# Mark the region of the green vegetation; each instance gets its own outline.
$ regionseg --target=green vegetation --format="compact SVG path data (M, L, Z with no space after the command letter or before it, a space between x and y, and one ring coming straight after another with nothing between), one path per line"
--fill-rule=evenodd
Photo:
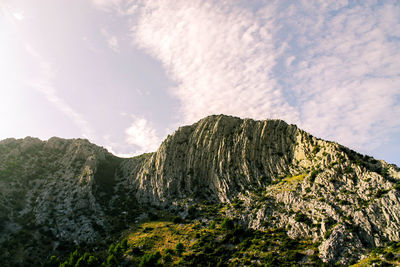
M294 216L295 221L305 223L307 225L311 226L313 223L312 219L311 219L306 215L300 212L298 212L297 214L296 212L295 218Z
M384 195L390 191L388 190L382 189L378 189L378 190L375 195L376 198L380 198Z
M320 150L321 149L319 145L318 145L314 146L314 147L312 151L313 154L317 154Z
M371 249L368 256L362 260L352 265L353 267L374 266L400 266L400 242L389 242L386 246L378 247Z
M320 169L316 169L312 170L312 171L310 175L310 180L311 184L313 184L318 174L322 172Z
M233 220L228 218L218 218L218 222L212 221L208 223L190 222L176 224L170 221L151 221L133 225L131 230L125 232L125 238L118 242L110 244L107 249L103 249L93 252L89 252L82 248L77 248L64 259L52 256L44 266L100 266L109 267L126 265L131 266L202 266L215 265L219 266L238 265L290 266L298 265L300 261L309 264L323 264L317 256L318 252L315 245L309 240L292 239L288 237L283 229L269 229L265 231L258 231L244 228ZM311 250L313 256L307 256Z
M183 243L180 242L176 245L175 249L175 253L176 251L177 255L181 255L184 251L185 249L185 245L184 247Z
M397 181L395 185L394 184L393 189L398 190L396 191L400 191L400 181Z
M346 166L344 169L344 173L346 174L353 173L354 172L353 168L349 165L350 166Z
M276 182L273 188L274 190L281 191L291 191L295 189L298 185L298 184L302 182L306 176L306 174L300 174L298 175L285 177L279 181Z
M222 223L221 226L222 229L227 230L232 230L234 227L234 223L231 219L227 218L225 218Z
M162 264L160 260L162 257L160 252L159 251L152 253L148 253L144 255L141 259L139 266L142 267L149 267L162 266Z

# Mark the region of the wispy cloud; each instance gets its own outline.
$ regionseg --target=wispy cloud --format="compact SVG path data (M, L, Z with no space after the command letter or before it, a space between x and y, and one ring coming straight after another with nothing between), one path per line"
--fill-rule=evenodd
M181 100L185 122L192 122L206 115L217 113L233 114L245 117L262 118L280 117L284 119L297 116L296 112L285 100L280 91L276 89L276 80L273 76L272 71L279 53L279 47L275 47L273 36L274 23L265 13L265 20L254 20L254 14L250 11L234 7L227 7L222 4L199 1L155 1L147 4L145 8L141 9L141 15L136 25L132 26L132 33L135 43L162 61L167 70L180 85L173 89L173 93Z
M40 76L30 82L30 85L44 95L48 101L52 103L58 109L62 112L74 122L80 129L83 137L88 138L92 137L93 134L88 122L84 118L62 99L57 96L57 92L52 83L54 72L52 67L50 63L45 60L33 47L26 43L26 49L29 54L36 60L40 69Z
M19 12L15 12L13 13L12 14L15 19L16 19L20 21L24 19L24 17L23 13Z
M132 116L132 122L130 126L125 130L126 136L126 142L137 147L136 154L140 154L146 152L151 152L156 151L162 140L157 133L157 132L153 126L149 121L142 117Z
M115 52L119 52L119 43L117 37L115 35L111 35L106 29L107 28L102 28L101 31L102 34L106 39L108 46Z
M222 113L262 119L276 117L295 123L319 136L332 139L359 149L371 149L381 144L400 127L400 105L398 100L400 92L400 63L399 34L400 28L399 5L394 2L376 3L367 1L362 4L339 1L310 2L306 1L271 1L254 11L232 3L229 7L225 2L213 1L143 1L138 6L138 15L132 26L133 42L161 61L170 75L179 85L171 91L181 100L184 122L192 122L210 113Z
M400 19L393 14L399 14L400 5L393 5L388 2L383 5L366 2L366 5L351 5L345 1L337 2L294 4L278 15L277 23L286 27L278 34L285 37L284 42L291 43L284 52L280 60L288 60L296 55L296 60L292 61L283 72L277 74L279 80L286 82L286 90L295 97L295 104L300 116L299 124L317 135L337 140L347 145L364 150L371 150L384 143L391 134L399 130L400 124L400 104L398 100L400 93L400 54L399 33Z
M116 12L118 15L123 16L131 15L135 13L137 9L138 5L134 4L135 0L92 0L92 3L97 7L105 11L110 12Z
M117 39L116 36L111 36L108 40L108 44L111 48L112 49L116 52L119 52L119 44Z

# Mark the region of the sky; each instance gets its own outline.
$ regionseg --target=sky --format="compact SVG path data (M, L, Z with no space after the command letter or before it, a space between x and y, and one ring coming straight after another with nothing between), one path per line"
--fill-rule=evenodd
M0 138L34 136L45 140L53 136L68 138L86 138L115 154L124 157L155 151L163 140L180 126L191 124L208 115L224 114L260 120L281 119L321 138L337 142L362 153L400 165L400 1L295 1L245 0L235 1L173 0L147 1L125 0L0 0L0 126Z

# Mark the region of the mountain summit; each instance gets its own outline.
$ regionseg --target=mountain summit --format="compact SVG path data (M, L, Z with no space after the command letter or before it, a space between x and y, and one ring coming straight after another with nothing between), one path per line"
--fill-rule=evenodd
M296 127L279 120L258 121L214 114L192 125L181 127L164 141L156 152L127 159L119 158L84 139L67 140L55 137L45 141L29 137L20 140L7 139L0 142L0 261L10 265L63 264L64 259L71 265L78 261L78 256L67 256L77 247L91 251L93 259L106 262L107 248L119 240L127 240L116 255L108 248L109 257L114 256L116 264L136 265L154 256L164 266L201 264L203 260L224 265L299 264L337 263L344 264L355 263L360 260L381 261L394 264L400 259L400 170L396 166L360 154L336 143L319 139ZM157 223L141 234L155 233L155 240L161 240L172 227L182 235L179 243L185 247L185 252L173 254L160 249L169 249L168 245L142 244L140 239L129 236L146 223ZM207 233L215 241L209 250L199 247ZM174 220L184 224L163 224L163 232L155 232L160 223ZM219 249L224 250L223 256L214 257ZM378 258L379 252L386 257Z

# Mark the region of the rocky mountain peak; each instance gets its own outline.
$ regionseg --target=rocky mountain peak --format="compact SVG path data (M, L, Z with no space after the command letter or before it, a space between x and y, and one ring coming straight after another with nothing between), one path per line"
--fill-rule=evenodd
M133 178L138 185L139 199L149 198L158 201L163 201L172 196L176 198L186 198L190 196L196 196L203 198L215 197L221 201L228 201L236 193L253 187L257 187L273 180L275 176L293 172L290 165L294 159L297 127L278 120L256 121L249 119L242 120L235 117L220 115L207 117L192 125L181 127L164 141L158 150L146 163L143 169Z
M267 232L271 229L282 229L291 239L301 238L313 241L318 251L318 257L325 262L346 264L352 260L363 258L370 248L400 241L400 172L397 167L358 153L336 143L316 138L294 125L290 125L280 120L269 120L259 121L222 115L213 115L205 118L192 125L181 127L164 141L156 152L125 159L115 157L106 150L83 139L68 140L55 137L45 141L30 137L23 139L7 139L0 142L0 245L4 256L0 260L9 261L13 250L6 249L11 244L25 255L38 255L32 262L40 262L40 257L45 257L47 251L57 251L61 245L96 244L110 240L130 224L149 217L149 210L160 211L205 222L215 219L214 215L204 215L204 210L220 207L219 214L237 221L242 227ZM18 242L22 239L32 240L26 244ZM45 242L38 246L33 242Z

